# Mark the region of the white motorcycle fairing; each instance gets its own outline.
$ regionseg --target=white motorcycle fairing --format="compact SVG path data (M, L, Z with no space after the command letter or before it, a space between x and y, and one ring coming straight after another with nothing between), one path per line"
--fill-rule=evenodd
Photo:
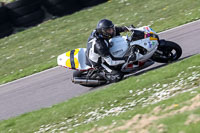
M125 55L129 47L129 45L126 39L127 39L126 37L122 36L123 37L119 36L117 36L115 37L110 39L109 42L111 46L109 50L110 50L110 52L114 57L121 58Z
M132 46L138 46L144 48L146 52L145 54L141 54L140 52L137 53L136 51L136 61L140 61L142 62L148 60L154 53L157 49L159 43L158 42L158 38L152 37L150 37L150 34L155 34L156 36L156 32L155 32L150 28L147 26L143 26L145 27L137 28L135 29L137 30L144 31L145 33L146 38L140 40L134 41L129 42L130 38L127 36L118 36L110 39L109 41L111 45L110 52L114 57L123 58L126 53L129 47Z

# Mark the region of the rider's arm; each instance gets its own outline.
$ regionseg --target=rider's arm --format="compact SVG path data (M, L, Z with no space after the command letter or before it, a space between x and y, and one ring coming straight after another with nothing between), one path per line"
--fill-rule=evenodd
M116 25L115 30L116 28L116 33L118 34L122 32L127 32L128 30L125 26L117 27Z
M94 48L94 52L98 53L101 57L105 57L109 55L110 54L108 49L109 49L106 43L106 42L103 41L105 40L96 40L96 42Z

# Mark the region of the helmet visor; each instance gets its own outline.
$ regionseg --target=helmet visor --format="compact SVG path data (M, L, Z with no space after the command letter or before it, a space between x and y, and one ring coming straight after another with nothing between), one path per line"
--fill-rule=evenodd
M104 36L110 37L114 37L113 36L115 32L114 27L110 27L102 30Z
M112 28L108 28L103 31L111 35L114 33L114 29Z

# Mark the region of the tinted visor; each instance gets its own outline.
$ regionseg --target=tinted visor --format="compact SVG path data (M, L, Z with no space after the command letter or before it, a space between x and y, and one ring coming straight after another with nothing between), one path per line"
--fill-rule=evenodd
M113 28L108 28L104 29L104 32L110 34L111 36L114 32L114 28L112 27Z

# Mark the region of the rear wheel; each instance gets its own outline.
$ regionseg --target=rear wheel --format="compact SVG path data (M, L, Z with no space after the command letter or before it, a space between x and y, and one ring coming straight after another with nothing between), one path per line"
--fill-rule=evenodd
M34 26L38 24L43 21L44 17L44 11L41 9L40 9L36 11L24 16L17 18L14 22L15 26L24 27Z
M42 3L43 5L49 13L55 16L61 16L71 14L77 11L78 11L83 8L80 2L78 1L80 0L43 0Z
M84 7L89 7L97 5L108 1L109 0L80 0L80 1Z
M182 49L181 48L177 43L169 41L164 41L163 39L164 43L163 41L164 44L160 45L158 48L158 49L152 57L153 60L160 63L167 63L172 62L177 60L181 57L182 53Z
M89 77L86 76L88 75L88 71L74 71L73 74L73 79L76 78L82 79L85 80ZM96 87L106 84L106 81L107 80L103 79L105 82L101 82L100 84L90 84L90 82L89 82L86 84L79 84L86 87ZM91 78L89 79L98 80L103 80L99 78Z

